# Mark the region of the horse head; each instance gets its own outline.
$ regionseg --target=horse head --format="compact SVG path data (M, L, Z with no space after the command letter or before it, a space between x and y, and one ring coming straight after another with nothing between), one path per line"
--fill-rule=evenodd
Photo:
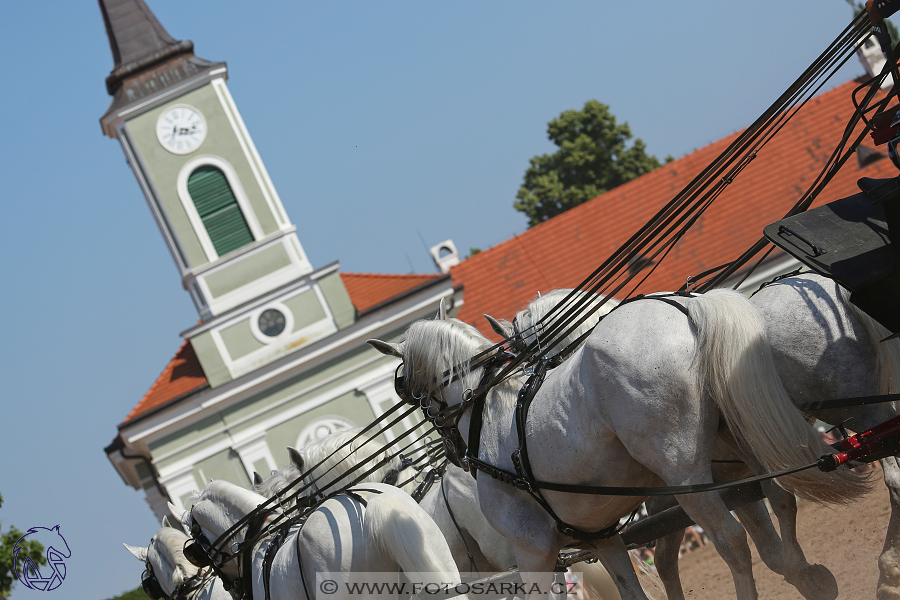
M197 495L188 499L187 504L191 505L191 510L182 512L182 520L194 541L188 549L188 559L195 564L206 562L200 559L203 554L219 563L233 554L236 547L244 542L246 527L242 528L217 548L211 548L211 543L239 520L254 510L266 500L264 497L226 481L213 480ZM221 571L224 576L231 578L238 576L238 561L231 560L224 564Z
M272 470L270 476L264 479L257 473L254 473L253 491L267 498L271 498L275 496L281 496L284 489L301 477L301 471L292 464L276 470ZM290 495L301 489L299 484L290 488L285 495ZM294 504L293 500L289 505L284 505L279 502L283 509L292 508Z
M492 348L493 344L475 328L468 324L453 318L414 322L408 329L398 344L376 340L368 340L369 344L383 354L399 358L403 361L402 370L403 384L397 388L407 401L417 403L431 415L443 405L452 406L460 402L464 391L477 388L482 368L471 369L470 358Z
M151 538L149 546L145 548L123 544L128 551L140 561L148 565L146 573L142 578L145 591L149 595L153 594L153 584L148 581L155 580L166 597L173 597L179 588L199 573L199 569L188 561L183 552L183 548L189 537L183 532L175 528L163 527Z

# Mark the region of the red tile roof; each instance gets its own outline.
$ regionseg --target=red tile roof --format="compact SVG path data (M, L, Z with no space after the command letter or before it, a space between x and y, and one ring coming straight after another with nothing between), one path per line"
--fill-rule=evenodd
M458 317L492 336L482 314L510 318L540 291L576 286L725 149L738 136L738 132L621 186L487 250L474 255L450 270L455 285L464 284L464 304ZM858 82L852 81L812 99L768 145L718 199L638 291L643 292L678 289L687 277L735 258L761 237L764 226L781 218L813 182L841 136L842 131L853 110L850 94ZM126 418L127 422L208 384L189 342L185 342L150 390ZM436 279L441 275L340 274L358 313ZM862 168L851 158L819 197L817 205L856 193L856 180L861 177L895 177L898 171L887 158Z
M509 319L540 291L577 286L582 281L708 165L738 136L739 132L666 165L568 211L498 245L473 256L450 270L455 283L464 285L464 302L459 318L490 334L482 314ZM839 140L852 113L851 92L859 84L853 80L813 99L757 155L637 291L640 293L679 289L687 277L734 259L762 237L763 227L782 218L814 181ZM855 182L861 177L895 177L898 171L886 157L861 169L852 157L816 200L817 206L859 192ZM886 155L884 145L877 149ZM868 138L863 144L872 146Z
M179 398L209 385L190 342L186 340L173 358L139 403L135 406L126 418L123 424ZM351 300L359 314L386 301L440 278L441 274L406 275L354 274L340 273Z
M149 412L187 394L209 385L190 342L185 340L175 355L139 403L134 407L124 421L127 422L138 416Z
M375 274L341 273L341 277L353 304L358 312L361 313L387 300L409 291L419 286L433 281L442 276L437 274L423 274L395 275Z

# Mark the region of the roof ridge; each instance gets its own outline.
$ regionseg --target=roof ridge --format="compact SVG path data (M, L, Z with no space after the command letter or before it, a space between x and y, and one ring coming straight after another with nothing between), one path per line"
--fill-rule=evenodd
M341 276L366 277L392 277L397 278L420 277L439 277L443 274L437 273L413 274L401 274L379 273L359 273L341 272Z

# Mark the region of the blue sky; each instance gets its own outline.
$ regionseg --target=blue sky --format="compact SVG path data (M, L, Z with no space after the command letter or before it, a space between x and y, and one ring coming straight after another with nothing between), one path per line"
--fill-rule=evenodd
M640 2L311 2L146 0L174 38L193 40L199 57L229 63L229 87L314 267L340 260L344 272L435 272L425 247L452 238L465 256L471 247L486 249L525 229L526 218L511 207L530 157L555 150L546 137L546 123L564 110L580 107L590 98L605 102L658 157L679 157L750 124L780 94L850 21L853 12L843 0ZM98 121L110 102L103 83L113 64L98 5L92 0L6 3L0 23L0 119L0 190L4 215L0 269L3 342L0 346L0 483L2 527L60 527L73 553L65 583L53 594L73 600L102 600L138 585L141 566L120 544L145 545L158 526L139 493L124 485L102 452L126 414L143 395L181 343L178 335L198 318L117 142L103 136ZM855 57L832 83L839 84L864 72ZM18 585L13 600L47 597Z

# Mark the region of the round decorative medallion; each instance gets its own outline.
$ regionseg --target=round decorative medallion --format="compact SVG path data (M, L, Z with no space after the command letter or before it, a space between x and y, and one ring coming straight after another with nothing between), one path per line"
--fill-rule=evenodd
M286 324L286 320L284 314L280 311L273 308L269 308L262 312L258 319L258 325L260 332L269 337L275 337L279 335L284 331Z
M334 433L357 427L350 421L340 417L325 417L315 420L307 425L298 436L296 448L300 448L304 447L314 440L323 438Z
M172 153L181 155L190 153L197 149L205 139L207 128L203 115L196 109L187 105L175 105L165 110L159 117L157 121L156 130L158 140L162 146Z

